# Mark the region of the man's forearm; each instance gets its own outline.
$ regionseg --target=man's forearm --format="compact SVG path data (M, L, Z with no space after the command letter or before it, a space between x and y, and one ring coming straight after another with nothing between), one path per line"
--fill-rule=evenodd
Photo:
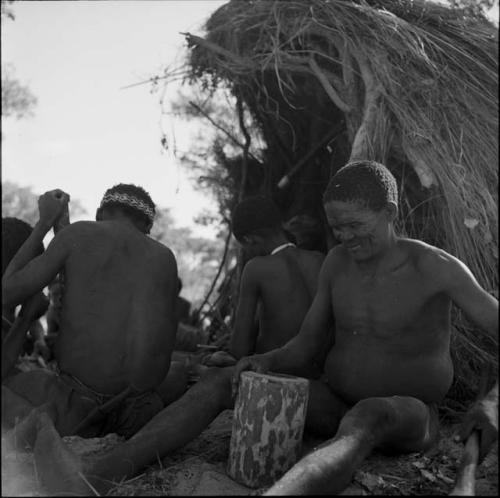
M300 375L312 362L313 355L312 357L306 349L301 348L299 343L293 339L292 340L280 348L274 350L269 352L272 362L271 369L276 372L294 375Z
M42 243L45 236L47 234L51 227L44 224L39 221L35 226L32 232L14 256L7 267L2 278L2 286L4 286L11 276L21 269L31 260L38 255L40 243Z

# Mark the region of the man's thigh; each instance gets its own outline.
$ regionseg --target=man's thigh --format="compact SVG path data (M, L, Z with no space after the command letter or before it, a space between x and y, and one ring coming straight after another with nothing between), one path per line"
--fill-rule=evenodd
M385 435L384 442L378 447L383 451L390 453L425 451L436 442L439 431L439 424L438 411L436 405L428 405L413 397L393 396L384 399L388 402L391 411L390 424Z
M305 427L307 431L315 435L329 438L334 436L337 431L340 421L349 408L349 406L333 393L328 384L320 380L309 379L309 399L308 403Z
M94 401L78 395L53 372L40 369L20 373L5 380L4 385L18 397L22 398L33 407L37 407L51 402L56 414L55 425L59 433L63 436L71 434L73 429L95 405ZM12 418L10 412L17 405L2 407L2 415L8 419Z

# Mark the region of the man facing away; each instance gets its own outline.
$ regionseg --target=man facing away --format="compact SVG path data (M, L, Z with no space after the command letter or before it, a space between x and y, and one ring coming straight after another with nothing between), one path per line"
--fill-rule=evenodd
M38 407L24 422L24 434L28 440L41 411L50 417L60 435L76 434L93 438L113 431L128 438L165 406L185 391L186 380L179 369L169 364L176 333L175 302L177 295L177 270L175 258L168 248L147 236L153 223L155 206L147 192L133 185L120 184L106 191L96 215L97 222L80 221L63 228L52 240L44 253L37 255L36 248L60 217L70 198L60 190L49 191L39 198L39 220L30 235L9 264L2 279L3 303L8 306L17 305L47 286L63 270L65 278L61 323L55 349L59 373L41 370L15 374L3 382L2 391L13 401L2 405L2 425L12 426L15 419L25 417L29 408ZM17 432L23 438L22 423Z
M261 196L245 199L236 207L232 217L232 231L250 258L243 271L231 351L236 358L256 352L265 352L283 345L296 334L316 292L318 274L324 257L321 253L299 249L289 242L282 229L278 209L271 200ZM178 400L167 407L131 438L103 457L85 464L67 451L47 417L42 414L35 447L38 471L51 491L88 493L88 489L78 476L78 472L83 472L94 487L104 492L111 481L115 482L136 473L145 466L192 440L204 430L221 411L232 408L234 403L231 390L232 367L220 368L209 368L198 383L193 386ZM312 365L305 369L305 374L311 373L314 369ZM258 328L254 327L256 316L258 320Z
M485 291L461 261L442 250L420 241L396 236L394 227L398 206L396 180L385 166L368 160L347 164L331 179L323 199L327 218L335 236L342 243L329 251L320 274L317 294L298 334L284 346L268 353L242 359L235 368L235 384L243 370L295 373L309 363L323 343L325 335L334 334L334 343L324 364L325 385L310 383L313 399L322 399L318 412L318 428L328 440L292 467L266 494L272 495L337 493L347 486L358 465L375 447L394 453L424 451L435 442L438 434L438 407L452 384L453 367L450 355L450 311L452 303L459 307L478 328L494 336L498 337L498 301ZM479 430L481 444L480 459L484 458L498 434L498 381L491 391L470 410L461 432L462 439L472 430Z
M281 217L277 207L272 200L263 196L253 196L242 201L235 207L232 217L232 232L242 248L247 261L242 272L234 330L231 337L230 354L237 359L247 355L269 351L283 345L296 335L316 292L318 275L325 255L319 252L299 249L287 239L283 230ZM227 365L231 361L225 361L221 365ZM212 365L217 365L217 361L212 361Z

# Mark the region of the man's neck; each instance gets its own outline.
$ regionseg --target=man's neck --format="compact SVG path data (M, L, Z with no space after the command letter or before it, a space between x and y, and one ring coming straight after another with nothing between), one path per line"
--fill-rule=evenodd
M267 241L266 242L266 254L270 254L279 247L289 243L291 242L284 236L282 235L271 238Z
M398 253L397 237L391 237L391 239L386 246L385 246L376 254L366 260L355 262L359 269L364 273L372 275L384 273L392 267Z

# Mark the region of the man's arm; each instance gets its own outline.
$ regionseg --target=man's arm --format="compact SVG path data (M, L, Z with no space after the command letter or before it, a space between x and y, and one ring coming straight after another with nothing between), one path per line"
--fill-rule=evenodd
M234 329L231 340L230 348L230 352L236 359L251 354L255 351L256 337L255 319L259 297L259 272L258 261L254 260L246 264L242 274L240 292L239 296Z
M443 252L436 261L439 267L431 268L434 275L439 275L444 284L446 293L452 300L466 315L471 322L494 338L498 341L498 301L481 287L467 266L457 259ZM483 460L498 437L498 378L493 388L476 402L467 412L459 432L459 438L464 441L475 430L479 431L480 437L479 463Z
M319 276L317 293L297 335L282 347L266 353L243 358L237 363L233 376L233 394L236 390L239 380L240 373L245 370L252 370L264 373L271 370L277 372L295 374L301 374L305 368L309 367L317 354L326 342L327 334L333 333L334 321L331 299L331 280L334 269L336 257L333 250L329 253L322 266Z
M305 317L298 334L282 347L272 351L272 370L279 372L293 374L300 374L303 370L311 367L313 361L325 344L328 334L333 333L334 321L331 298L331 281L335 255L330 252L323 264L319 274L317 291L310 308Z
M20 304L36 292L42 290L55 276L63 265L69 249L67 238L63 235L64 231L53 239L46 252L36 257L38 247L47 233L60 216L68 202L69 196L60 190L55 190L46 193L39 198L39 208L40 218L30 235L9 263L2 278L2 292L3 306L8 307Z
M23 343L26 333L35 318L40 315L40 312L46 304L46 297L41 293L36 293L24 303L19 314L2 343L2 381L6 378L12 368L15 364L22 351Z
M443 289L450 298L465 314L472 323L495 339L498 339L498 300L481 287L467 266L456 258L442 251L434 260L432 265L427 268L430 278L435 278L439 276Z

